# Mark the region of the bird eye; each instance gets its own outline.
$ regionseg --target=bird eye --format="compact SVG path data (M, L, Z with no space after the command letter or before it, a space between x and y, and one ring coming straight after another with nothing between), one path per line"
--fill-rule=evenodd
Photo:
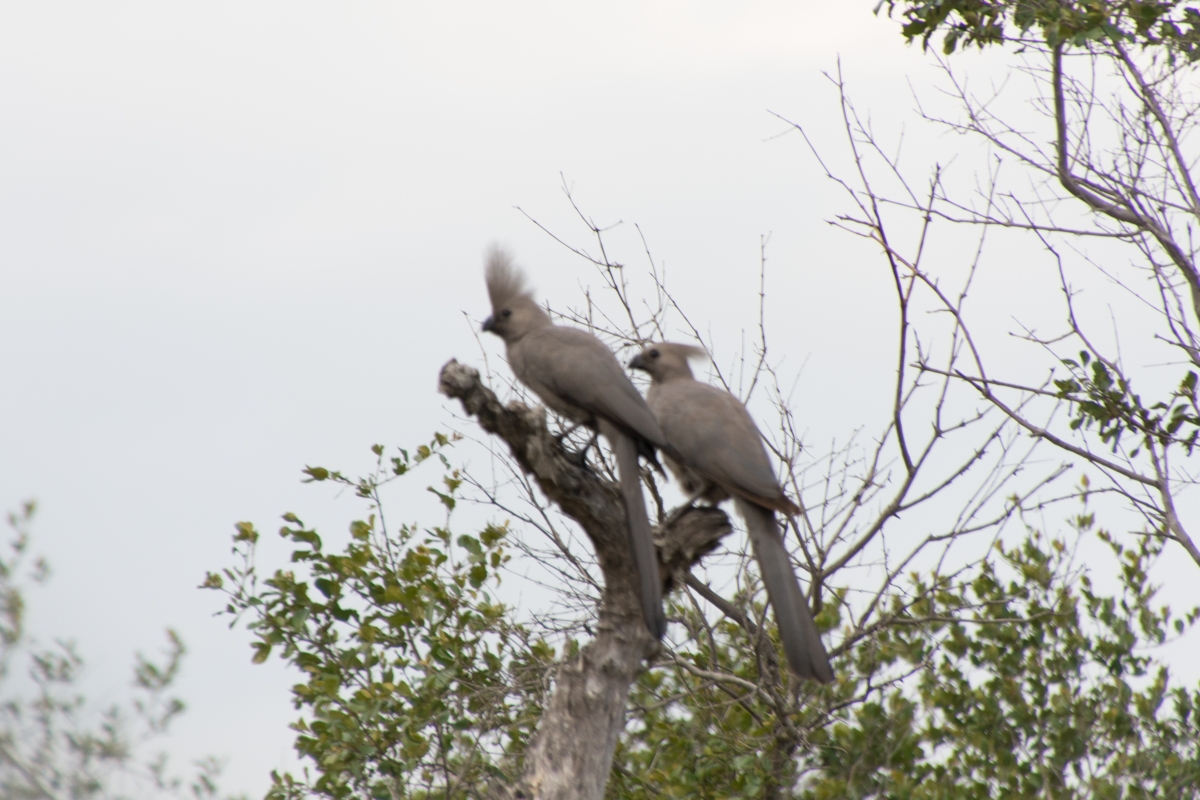
M502 310L501 315L506 318L511 317L512 313L511 309L506 309Z
M658 350L656 349L652 349L649 353L650 357L654 358L658 358L660 354Z

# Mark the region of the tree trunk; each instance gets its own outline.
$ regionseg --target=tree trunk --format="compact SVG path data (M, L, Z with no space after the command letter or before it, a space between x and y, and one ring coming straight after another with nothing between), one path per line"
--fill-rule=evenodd
M505 406L481 382L477 371L451 359L441 370L438 389L446 396L460 400L467 414L476 418L483 429L504 441L523 470L533 477L544 494L580 525L592 541L603 578L597 635L574 656L561 662L551 696L524 759L524 770L518 785L497 789L497 796L533 800L602 800L618 736L623 728L628 692L645 659L655 656L661 646L646 628L641 613L634 566L627 544L625 509L618 486L572 460L559 441L548 431L544 410L515 402ZM727 516L717 508L691 508L656 531L655 540L665 592L683 583L691 566L712 549L732 530Z

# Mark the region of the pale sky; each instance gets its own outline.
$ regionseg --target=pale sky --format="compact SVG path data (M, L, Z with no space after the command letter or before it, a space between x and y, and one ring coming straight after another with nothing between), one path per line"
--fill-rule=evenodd
M768 232L775 348L799 383L809 431L822 442L859 427L894 353L875 344L893 331L893 300L872 250L825 223L845 206L804 146L769 110L803 124L822 147L840 146L837 95L821 72L836 70L839 56L858 105L920 160L951 159L962 140L938 136L914 122L912 92L931 94L937 71L919 49L904 46L896 23L870 14L875 0L848 2L316 3L290 2L126 3L10 3L0 6L0 416L0 507L37 498L36 546L55 567L54 582L31 595L36 635L75 638L89 663L87 684L99 699L120 697L135 650L157 651L163 627L176 626L191 650L178 691L190 706L170 747L179 760L211 753L228 759L225 787L261 796L270 770L291 765L289 676L277 663L252 667L246 636L213 617L221 598L195 588L207 570L227 566L233 522L252 519L271 540L282 511L343 527L353 500L298 482L305 463L365 470L371 443L412 447L451 424L447 406L435 391L437 371L447 359L481 360L473 329L488 312L481 277L482 252L494 240L510 246L544 297L560 306L577 305L597 276L516 211L517 206L579 242L585 238L561 192L561 174L598 223L625 222L613 239L636 256L636 222L685 303L731 351L756 319L759 241ZM428 522L437 509L417 491L403 515Z

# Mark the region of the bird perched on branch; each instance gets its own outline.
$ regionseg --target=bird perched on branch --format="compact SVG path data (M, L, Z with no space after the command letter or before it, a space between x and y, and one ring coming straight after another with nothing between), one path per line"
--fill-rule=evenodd
M794 574L774 512L795 515L800 509L785 496L772 469L760 433L744 405L728 391L695 380L687 360L707 355L703 349L681 344L651 344L631 360L628 366L646 371L653 381L646 400L672 449L663 451L668 465L692 499L701 498L716 504L730 497L745 520L750 539L774 612L789 666L798 677L826 683L833 681L833 672L807 602Z
M657 639L665 635L666 621L662 606L662 585L640 480L638 462L639 451L653 453L653 448L667 446L663 433L647 405L607 346L587 331L553 324L548 314L535 302L522 274L503 251L493 248L488 255L485 276L493 312L481 328L500 337L506 344L507 356L512 372L550 408L570 420L599 431L608 440L616 458L620 485L626 509L629 545L636 571L641 607L647 627Z

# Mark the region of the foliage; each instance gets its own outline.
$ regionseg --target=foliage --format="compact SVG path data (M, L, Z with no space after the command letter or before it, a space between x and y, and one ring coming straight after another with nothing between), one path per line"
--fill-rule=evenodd
M1138 394L1132 392L1128 379L1116 374L1105 361L1081 350L1079 360L1063 359L1071 377L1054 380L1058 398L1070 401L1073 410L1071 428L1077 430L1096 425L1100 438L1116 452L1123 434L1133 432L1145 446L1164 450L1173 445L1178 445L1189 455L1193 453L1200 431L1200 411L1196 398L1197 372L1188 371L1168 400L1147 406ZM1136 446L1130 456L1137 456Z
M261 664L274 651L303 674L305 680L293 687L294 704L306 714L294 723L297 752L310 759L318 775L313 781L275 773L270 797L469 797L490 780L504 781L537 722L541 696L555 653L510 619L507 608L493 597L506 559L506 527L489 525L477 535L452 536L448 523L462 480L440 452L450 441L440 435L412 457L404 450L385 464L384 447L375 445L376 467L373 475L356 480L320 467L305 470L310 479L353 487L375 512L350 523L350 540L340 552L324 548L321 536L289 512L279 535L294 543L293 569L278 570L260 583L254 563L259 534L250 523L238 523L233 543L240 565L208 576L205 586L227 593L226 614L249 617L248 628L256 634L254 661ZM447 468L440 488L430 488L446 507L446 524L423 530L405 525L389 533L383 522L379 488L436 453Z
M1025 319L1020 335L1054 357L1051 387L999 376L979 358L973 375L954 373L1031 436L1095 467L1105 483L1098 491L1084 477L1080 496L1096 491L1127 499L1149 524L1125 543L1099 532L1119 567L1120 592L1113 598L1098 593L1086 572L1072 580L1068 540L1034 534L1018 547L999 548L962 591L937 593L938 615L905 634L924 656L916 684L899 685L854 709L852 719L826 729L834 737L822 747L823 778L810 787L810 797L1196 797L1200 786L1195 689L1173 686L1149 649L1193 625L1195 610L1180 620L1155 605L1146 574L1162 548L1181 544L1198 564L1200 555L1175 509L1175 497L1195 480L1170 462L1170 455L1192 456L1200 426L1195 398L1198 357L1191 340L1200 310L1200 280L1190 236L1197 208L1191 132L1195 62L1200 59L1200 11L1186 3L1120 0L887 0L890 12L900 11L905 39L928 45L940 30L945 55L964 45L1014 44L1022 57L1007 66L1030 81L1012 81L1023 105L1041 117L1043 128L998 101L1003 88L979 96L949 60L940 62L962 117L921 114L948 130L976 135L990 161L971 201L955 195L935 167L928 201L918 200L906 182L900 205L929 219L979 227L980 245L993 228L1026 232L1055 263L1066 307L1067 334L1043 336ZM1138 337L1172 345L1192 363L1175 387L1148 401L1133 389L1134 364L1100 353L1089 334L1084 294L1070 281L1062 253L1071 253L1161 317L1159 330ZM870 209L888 207L893 198L875 195L862 166L861 151L883 152L869 131L848 117L847 130ZM863 215L893 264L903 258L890 245L879 213ZM908 262L904 266L930 286L944 285L943 275ZM1102 239L1136 249L1132 264L1126 254L1089 246ZM1078 359L1063 357L1059 348L1067 339L1084 347ZM1093 522L1087 513L1075 520L1080 536ZM967 330L959 304L943 304ZM1084 211L1084 224L1059 215ZM897 164L884 158L889 174L900 175ZM1019 178L1000 180L1016 163ZM1091 556L1089 566L1098 570L1106 561ZM1091 449L1096 439L1113 457Z
M963 798L1200 797L1200 691L1176 687L1151 650L1192 627L1200 610L1179 618L1157 603L1148 576L1163 541L1145 536L1128 548L1103 531L1092 533L1093 517L1084 512L1066 535L1047 537L1033 529L1011 545L998 544L978 566L953 575L911 572L908 587L889 596L885 623L834 655L840 682L830 687L803 686L797 714L780 719L769 694L783 689L761 676L778 668L777 642L758 639L729 617L711 621L685 595L672 601L671 616L692 633L642 676L632 693L628 731L619 744L606 796L631 800L644 797ZM479 536L453 536L447 524L422 531L404 525L389 536L381 525L379 486L389 480L382 448L376 446L376 473L358 481L327 470L322 478L353 487L375 513L350 525L350 539L338 553L325 548L318 534L289 514L280 535L299 546L291 556L297 570L277 570L259 586L253 564L258 532L241 522L233 540L241 564L207 580L230 597L226 612L250 616L256 663L276 652L305 676L292 690L303 715L294 725L297 749L317 772L314 780L276 774L272 797L470 798L513 775L537 720L556 654L494 599L506 558L507 528L488 525ZM1113 557L1084 569L1076 565L1078 547L1090 540ZM450 513L456 504L458 473L446 463L443 486L435 490ZM833 597L817 619L823 628L838 627L845 598ZM734 600L762 624L766 612L752 588ZM1101 592L1090 574L1113 564L1118 592ZM441 453L445 440L437 440L419 458ZM401 450L402 474L412 464Z
M1170 57L1181 56L1190 62L1200 59L1200 11L1180 0L886 0L890 13L900 6L904 37L910 41L919 38L926 48L937 31L943 32L942 47L944 54L952 54L960 44L984 47L1009 41L1022 42L1032 33L1051 47L1060 45L1082 47L1099 40L1163 47Z
M1168 670L1144 651L1162 643L1172 622L1181 630L1196 620L1195 610L1185 620L1173 619L1168 608L1155 608L1147 572L1162 547L1161 540L1142 538L1138 548L1125 548L1101 530L1099 535L1119 561L1121 591L1116 597L1098 593L1086 573L1074 584L1068 583L1070 564L1068 541L1032 534L1016 547L1004 549L965 585L938 595L949 619L893 639L900 658L925 661L914 691L902 686L855 710L852 721L834 725L819 746L824 776L806 796L964 797L1195 797L1200 790L1200 754L1194 710L1200 691L1169 687ZM955 620L954 607L966 603L983 610Z
M938 575L912 576L914 595L934 585L933 601L906 608L895 598L896 622L838 660L839 684L809 701L801 715L824 715L806 743L788 739L788 726L772 719L754 687L755 658L735 625L717 624L710 629L721 657L747 684L717 683L688 670L654 669L642 681L635 699L637 724L621 747L609 798L769 796L781 757L789 761L784 794L813 800L832 798L1200 798L1200 691L1171 686L1168 671L1148 651L1193 625L1199 611L1177 620L1166 607L1156 607L1148 573L1162 546L1161 540L1141 538L1136 548L1126 548L1102 530L1096 534L1115 558L1120 590L1112 596L1099 591L1087 573L1074 567L1074 546L1093 521L1083 514L1074 537L1047 538L1033 530L1010 548L997 543L993 556L970 574L953 580ZM706 670L704 647L685 654L697 668ZM800 787L794 795L785 792L794 780Z
M187 782L169 772L166 753L144 756L145 745L169 732L170 723L186 709L182 701L170 695L186 651L177 633L168 629L165 661L156 662L137 654L134 670L134 695L127 704L96 711L79 691L78 682L85 663L72 642L59 640L52 646L43 647L25 630L27 583L42 584L49 578L49 566L40 557L29 563L30 526L36 506L30 501L7 519L15 535L0 562L0 795L8 800L103 800L122 798L190 797L199 800L221 796L217 783L221 764L211 757L196 763L196 775ZM27 681L15 671L23 668Z

